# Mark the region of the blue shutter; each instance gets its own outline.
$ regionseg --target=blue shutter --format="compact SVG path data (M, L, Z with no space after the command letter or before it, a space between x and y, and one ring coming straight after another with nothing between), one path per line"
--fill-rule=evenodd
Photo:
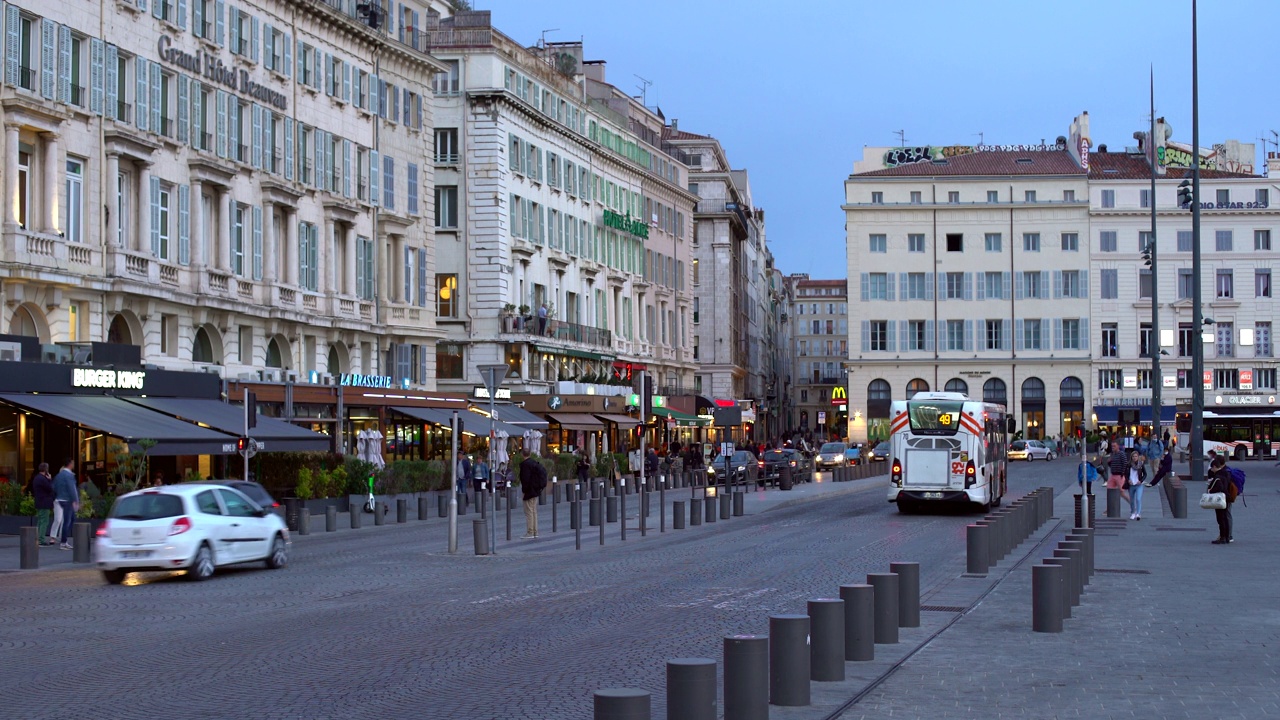
M417 254L417 280L418 284L417 303L420 307L426 307L428 300L427 261L427 255L424 247Z
M291 37L287 34L283 34L281 39L283 50L282 62L284 75L287 77L292 77L292 42Z
M897 333L897 321L889 320L891 321L887 321L886 340L886 347L888 352L895 352L897 351L895 338Z
M189 79L184 75L177 75L175 79L177 86L177 103L178 107L177 116L177 127L176 138L178 142L189 143L190 107Z
M103 115L104 79L105 43L97 38L91 38L90 43L90 85L89 108L92 113Z
M230 20L230 47L232 54L240 55L240 39L239 16L239 10L234 6L229 8Z
M1079 319L1079 328L1080 350L1089 350L1090 326L1088 317L1084 317ZM1153 378L1152 382L1158 382L1159 378ZM1153 337L1153 341L1158 342L1158 338Z
M1011 272L1006 271L1002 273L1002 295L1003 299L1009 299L1012 297L1011 292Z
M224 46L225 42L225 19L226 13L225 0L215 0L215 41L217 45Z
M163 129L162 124L162 88L161 66L157 63L151 61L148 65L149 75L150 106L151 118L150 123L151 131L155 133L161 133Z
M19 71L21 38L20 29L20 12L17 6L10 4L5 7L5 28L6 32L5 51L5 83L11 86L17 86L19 82Z
M1011 348L1010 338L1012 327L1012 321L1007 318L1001 320L1002 324L1000 350L1007 351Z
M203 132L202 123L206 111L204 103L203 86L197 78L189 78L190 112L189 118L190 122L189 137L190 144L194 147L204 149L201 134Z
M1025 298L1025 290L1024 273L1020 272L1016 274L1016 299L1020 300Z
M891 301L895 300L895 277L894 273L886 273L886 283L887 287L886 292L886 300ZM904 282L903 290L903 294L906 295L905 283Z
M252 275L254 280L261 280L263 276L263 210L261 206L255 205L252 211L253 232L252 243Z
M263 23L262 28L262 63L268 69L276 69L274 65L274 37L272 24L267 23Z
M180 265L186 266L190 264L190 188L186 185L179 185L178 190L178 261Z
M904 352L911 348L909 337L910 321L902 321L899 327L900 346Z
M973 280L976 273L967 273L962 273L963 285L963 299L967 301L973 299Z
M351 79L352 69L350 64L342 60L342 101L348 103L351 101Z
M187 28L187 0L177 0L176 5L176 10L177 14L176 23L178 27L184 30Z
M927 320L925 323L925 351L934 352L936 347L936 324L934 320Z
M317 128L312 133L314 146L312 155L314 162L314 170L312 174L312 183L314 187L323 189L326 186L323 180L324 162L325 132Z
M252 128L251 151L251 161L254 168L263 168L262 147L262 120L263 108L256 103L252 105Z
M394 158L385 155L383 157L384 169L383 188L386 209L395 210L395 189Z
M355 287L354 291L357 297L363 297L366 280L365 243L363 237L357 237L356 241L356 274Z
M193 7L193 32L196 36L208 39L213 39L207 37L205 31L204 4L204 0L195 0Z
M299 82L303 82L305 75L306 52L305 45L301 39L294 39L296 55L295 60L295 76Z
M925 299L932 301L935 296L935 273L926 273L925 278Z
M971 320L964 320L964 334L963 347L966 352L970 352L974 351L974 325L975 321Z
M1053 339L1053 350L1062 350L1062 323L1061 318L1053 318L1051 321L1052 325Z
M976 300L981 301L986 299L985 277L985 273L975 273L976 296Z
M1053 291L1053 299L1059 299L1063 297L1063 286L1062 271L1058 270L1052 271Z
M41 58L41 95L47 99L54 99L57 89L57 23L46 18L41 21L41 37L42 41Z
M285 176L287 180L293 180L295 175L294 162L294 123L293 119L289 117L285 117L284 122L284 156Z
M416 253L414 248L404 247L403 255L399 260L403 267L403 296L405 303L413 304L412 282Z
M1050 278L1050 272L1047 270L1040 272L1040 297L1046 297L1049 288Z
M1025 327L1023 319L1017 319L1015 322L1015 331L1014 345L1015 349L1020 351L1024 349L1024 333Z
M297 249L298 263L298 282L301 287L305 288L309 288L308 277L309 257L308 246L310 242L310 233L308 225L303 222L299 222L298 233L297 232L299 245Z
M105 49L104 96L104 116L109 119L116 119L118 99L117 85L119 81L118 74L118 53L115 45L107 44Z
M58 71L57 88L57 100L68 105L71 101L71 62L72 58L71 47L71 30L69 26L59 25L57 39L58 58L57 67Z
M1078 272L1080 289L1080 293L1079 297L1087 299L1090 297L1089 292L1089 273L1085 271ZM1156 280L1154 274L1153 276L1153 287Z
M322 52L318 49L314 49L313 53L313 64L314 68L313 77L313 87L318 90L322 88L325 70L322 64Z
M908 273L899 273L899 301L905 301L909 299L909 288L910 282Z
M369 153L370 162L369 169L370 204L374 206L380 205L381 201L380 188L381 166L378 152L371 149Z
M147 70L147 61L140 57L135 57L134 63L136 80L135 105L135 124L141 130L149 130L150 126L149 95L149 74Z
M259 20L254 16L250 16L250 30L251 34L250 41L250 56L252 61L257 62L260 60L259 42Z
M860 299L864 302L868 301L869 297L869 273L863 272L860 276L860 287L861 285L860 294Z
M861 320L861 348L863 353L870 352L870 322L867 320Z
M160 252L160 178L153 175L150 177L151 225L150 230L152 255L159 258Z
M419 213L418 180L418 168L416 164L412 163L407 163L407 210L409 214L415 216Z
M332 81L334 79L332 73L330 73L330 82L324 84L324 94L327 96L332 97L336 94L333 92L334 88ZM324 53L324 65L326 68L331 67L332 59L332 55L329 53Z
M352 198L351 175L351 161L352 145L351 141L347 139L342 139L342 191L343 197Z
M228 157L228 94L220 89L216 94L216 137L215 144L217 157L224 158Z

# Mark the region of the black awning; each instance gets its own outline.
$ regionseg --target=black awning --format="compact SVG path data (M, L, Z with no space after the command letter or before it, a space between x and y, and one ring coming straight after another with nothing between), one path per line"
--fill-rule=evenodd
M546 429L549 425L548 421L518 406L509 404L495 404L495 411L497 419L507 424L519 426L526 429ZM487 406L482 403L476 403L477 407L487 410Z
M244 409L242 405L231 405L217 400L185 398L138 398L128 397L125 401L183 420L208 426L216 430L238 436L244 432ZM258 415L257 426L249 431L249 436L260 442L259 452L308 451L327 451L332 446L329 437L278 419Z
M392 410L428 423L448 428L452 426L452 416L454 411L438 408L415 407L405 406L394 406ZM460 424L473 414L465 410L458 410Z
M51 416L125 440L132 450L137 450L137 441L144 439L155 440L158 444L148 452L152 455L204 455L231 454L235 452L236 441L233 436L174 418L111 396L89 396L30 394L2 394L0 400L45 415Z

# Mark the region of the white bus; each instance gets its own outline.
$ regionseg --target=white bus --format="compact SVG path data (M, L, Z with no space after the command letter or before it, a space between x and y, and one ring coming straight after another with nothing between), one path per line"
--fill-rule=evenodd
M900 512L910 513L929 503L973 503L986 508L999 505L1007 486L1006 463L1007 431L1005 406L973 400L961 393L945 392L922 392L905 401L893 401L891 408L890 437L890 481L888 501L897 503Z

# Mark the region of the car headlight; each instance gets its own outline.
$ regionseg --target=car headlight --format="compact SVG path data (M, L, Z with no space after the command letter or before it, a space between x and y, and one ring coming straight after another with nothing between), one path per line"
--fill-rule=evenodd
M736 469L739 471L744 471L745 469L745 467L744 466L740 466Z

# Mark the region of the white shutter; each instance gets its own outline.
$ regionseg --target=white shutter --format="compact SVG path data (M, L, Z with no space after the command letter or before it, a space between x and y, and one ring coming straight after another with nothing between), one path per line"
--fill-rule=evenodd
M261 169L263 166L262 145L263 125L263 115L264 109L256 103L252 105L252 119L251 160L253 167Z
M150 123L151 131L155 133L161 133L163 129L162 124L162 84L161 67L158 63L152 62L148 64L149 75L150 107L151 118Z
M215 131L216 135L215 144L217 157L228 158L228 123L227 112L228 96L226 92L218 90L215 96L216 114Z
M891 301L895 300L895 273L886 273L886 300ZM905 296L905 282L904 284L903 290Z
M860 300L865 303L869 298L869 273L860 273Z
M204 104L203 86L197 78L189 78L190 106L190 125L189 136L190 144L194 147L207 150L202 144L204 139L200 136L204 129L203 120L206 110Z
M963 347L964 351L969 352L974 350L974 320L964 320L964 330Z
M1012 297L1011 292L1011 273L1005 270L1002 274L1002 290L1003 292L1002 297L1005 299L1009 299Z
M117 88L119 80L118 75L118 54L116 46L112 44L107 44L105 49L104 76L104 116L109 119L116 119L119 99Z
M193 33L197 36L207 39L211 39L206 36L205 31L205 25L204 10L205 0L195 0L193 7Z
M897 328L897 321L891 321L887 321L886 334L886 347L888 352L896 352L897 350L896 342Z
M190 188L186 185L179 185L178 190L178 264L185 266L190 264Z
M305 59L306 49L302 39L296 39L295 76L299 82L303 82L304 78Z
M41 95L47 99L54 99L57 88L57 23L45 18L41 23L42 48L41 53Z
M297 250L298 264L298 283L300 287L308 288L308 267L309 255L306 250L310 240L308 224L299 221L297 234L299 243Z
M239 11L234 5L229 8L230 24L230 47L232 54L240 55L240 43Z
M924 350L931 352L935 351L936 341L936 334L935 321L933 320L926 321L925 342Z
M1053 289L1053 293L1052 297L1055 299L1060 299L1063 295L1062 271L1058 270L1052 271Z
M350 140L342 139L342 192L344 197L348 198L352 197L351 177L350 170L352 145Z
M253 231L252 244L252 276L254 280L261 280L263 276L263 210L261 206L254 205L252 213Z
M350 64L342 60L342 98L343 102L350 102L351 88L351 75L352 69Z
M313 87L318 90L322 88L325 70L322 64L322 52L318 48L313 50Z
M226 11L225 0L215 0L215 41L217 45L224 46L225 42L225 23Z
M154 18L160 19L162 18L163 6L162 0L156 0L152 7L152 14ZM145 7L140 6L141 8L145 10Z
M294 162L294 123L293 119L289 117L285 117L284 122L284 154L285 176L287 180L293 180L295 175Z
M381 201L380 192L380 185L381 165L378 152L371 149L369 153L370 160L369 175L370 199L371 204L375 206L379 206Z
M184 75L178 75L175 79L177 84L178 92L177 132L176 136L177 142L189 143L190 117L190 103L189 78Z
M151 223L151 245L153 257L160 257L160 178L153 175L150 179Z
M176 5L176 10L177 14L176 23L180 28L185 30L187 27L187 0L177 0Z
M1040 271L1040 297L1046 297L1049 291L1050 273L1048 270Z
M90 43L90 87L89 108L92 113L103 115L104 77L105 43L97 38L91 38Z
M19 71L21 38L20 29L20 12L17 6L10 4L5 6L5 29L6 33L5 50L5 83L11 86L17 86L19 82Z
M263 51L262 62L267 69L274 69L274 38L272 25L265 22L262 26L262 43Z
M1061 318L1054 318L1050 321L1052 322L1053 338L1053 350L1062 350L1062 323Z
M286 77L292 77L292 43L291 38L288 34L284 34L281 39L283 52L282 57L283 72Z
M260 58L259 47L259 37L260 27L258 17L250 16L250 30L251 34L250 41L250 57L254 62L258 62Z
M58 27L58 58L57 67L58 71L57 92L57 98L59 102L68 104L72 101L71 68L72 53L71 48L71 30L69 26L62 25Z
M335 76L331 71L329 74L329 82L323 84L324 92L326 96L332 97L336 95L339 88L335 87ZM329 53L324 53L324 68L331 68L332 64L332 55Z
M147 70L147 61L140 57L135 57L134 63L136 80L135 105L134 111L135 117L135 123L138 128L145 131L150 129L149 90L149 74Z
M1001 320L1001 340L999 350L1008 351L1011 346L1010 341L1011 327L1012 323L1010 319L1005 318Z
M1089 350L1090 329L1089 318L1085 317L1079 320L1079 349L1084 350ZM1153 382L1159 381L1159 378L1153 378ZM1153 337L1153 342L1157 342L1157 339Z
M1024 350L1024 334L1025 328L1024 319L1017 319L1015 322L1015 339L1014 337L1015 343L1014 345L1015 349L1019 351Z
M1025 288L1024 273L1020 272L1016 274L1016 292L1015 299L1024 299L1025 293Z
M870 322L867 320L861 320L861 348L864 353L870 351Z
M985 274L981 273L975 273L976 279L976 300L980 301L986 299Z

